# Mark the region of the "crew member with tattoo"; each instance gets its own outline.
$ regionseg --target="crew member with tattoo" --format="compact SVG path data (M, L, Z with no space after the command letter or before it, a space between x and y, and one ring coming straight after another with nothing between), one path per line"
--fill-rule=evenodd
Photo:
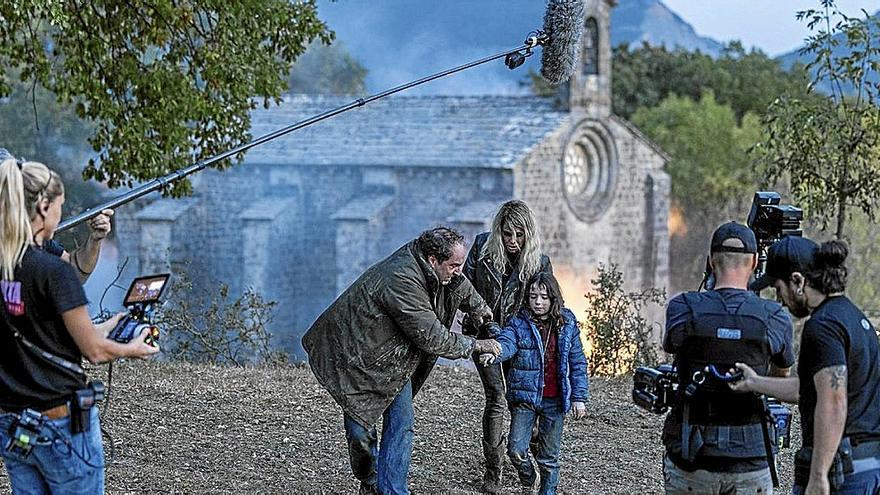
M746 365L736 364L744 373L744 380L730 386L735 389L760 392L791 402L798 402L802 419L803 446L796 456L794 494L826 494L830 493L869 494L880 493L880 402L876 399L880 391L880 346L877 333L868 318L844 295L847 273L845 262L849 250L843 241L834 240L818 245L805 237L786 237L769 248L766 274L752 285L756 290L773 285L780 301L797 317L811 316L804 326L798 365L799 377L775 378L758 376Z

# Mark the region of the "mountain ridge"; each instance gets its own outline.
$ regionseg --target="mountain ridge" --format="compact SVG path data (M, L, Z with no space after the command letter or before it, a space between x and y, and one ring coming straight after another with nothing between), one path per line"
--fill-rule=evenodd
M319 14L335 32L351 54L369 70L366 81L369 92L379 91L414 79L518 46L531 31L541 28L546 3L533 0L483 0L479 3L468 0L445 0L441 2L414 2L410 0L376 0L368 4L353 1L341 2L318 0ZM722 44L710 38L698 35L691 26L659 0L621 0L612 12L611 27L612 45L624 43L637 47L643 42L700 51L714 55L720 53ZM540 70L539 57L531 57L521 69L511 72L501 63L490 64L439 80L411 91L417 94L528 94L527 70Z

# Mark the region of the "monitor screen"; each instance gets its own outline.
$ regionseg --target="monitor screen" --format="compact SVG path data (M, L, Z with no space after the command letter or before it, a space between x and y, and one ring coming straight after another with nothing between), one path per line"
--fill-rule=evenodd
M151 276L139 277L134 279L125 298L123 305L127 306L135 304L151 304L158 301L169 279L170 274L160 274Z

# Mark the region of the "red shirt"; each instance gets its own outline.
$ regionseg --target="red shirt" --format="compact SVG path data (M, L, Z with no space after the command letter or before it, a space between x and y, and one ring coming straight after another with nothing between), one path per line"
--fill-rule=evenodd
M541 337L541 344L544 349L544 382L543 397L552 398L560 397L560 382L558 374L559 367L558 346L558 332L548 321L535 321Z

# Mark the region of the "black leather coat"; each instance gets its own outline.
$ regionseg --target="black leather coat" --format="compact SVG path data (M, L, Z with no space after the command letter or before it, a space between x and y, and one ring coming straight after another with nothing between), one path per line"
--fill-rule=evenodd
M483 299L492 311L493 315L493 320L503 326L509 318L515 314L525 302L524 282L519 281L519 266L515 266L505 285L504 280L504 274L495 269L485 250L485 245L490 233L486 232L477 236L466 260L463 270L463 274L471 283L476 291ZM552 273L552 266L548 257L542 253L539 271ZM463 325L463 332L468 335L476 335L479 331L466 319ZM491 337L486 334L480 337Z

